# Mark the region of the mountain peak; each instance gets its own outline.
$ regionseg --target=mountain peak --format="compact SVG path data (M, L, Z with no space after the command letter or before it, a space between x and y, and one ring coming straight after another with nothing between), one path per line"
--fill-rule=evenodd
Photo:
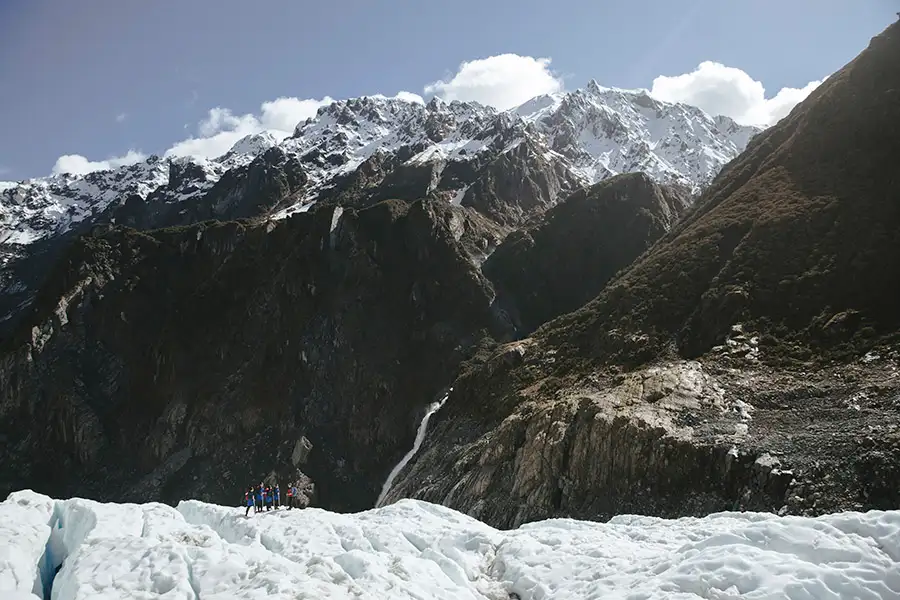
M595 79L590 79L587 84L586 91L593 94L598 94L602 93L611 89L600 85Z
M242 138L235 143L228 152L228 154L241 155L246 155L254 157L264 152L270 148L278 144L278 139L269 131L262 132L248 135Z

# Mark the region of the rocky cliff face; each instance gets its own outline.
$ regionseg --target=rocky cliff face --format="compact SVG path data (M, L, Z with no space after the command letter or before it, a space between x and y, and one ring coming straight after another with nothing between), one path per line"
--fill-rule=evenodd
M26 244L14 243L0 244L0 335L10 334L48 275L52 266L75 240L95 227L106 227L116 224L144 230L187 225L205 220L259 217L293 200L306 187L307 177L296 158L273 146L256 157L229 153L219 162L199 164L186 160L164 161L152 158L148 160L149 172L159 179L151 185L137 184L148 172L133 166L124 168L130 177L104 177L110 173L94 174L95 186L83 193L100 193L99 198L72 196L66 220L42 219L40 210L18 226L34 227L34 238ZM48 194L74 193L68 189L49 185L47 190L36 186L28 191L39 206L42 192ZM236 146L245 147L251 140L241 140ZM45 207L49 213L58 216L51 206ZM24 188L11 191L24 194Z
M519 335L507 306L531 306L523 294L546 287L540 269L533 281L519 276L500 301L495 284L479 267L510 231L509 223L490 219L477 210L434 199L416 201L388 200L360 209L322 204L283 221L211 222L143 232L121 227L98 228L78 239L50 275L25 325L4 345L0 377L0 435L4 436L2 487L13 489L25 486L112 499L200 497L228 502L232 493L264 473L291 471L296 440L305 437L314 447L303 469L316 483L316 504L351 511L371 506L388 471L410 446L424 407L454 379L461 365L493 343L508 341ZM581 222L585 237L593 222L642 235L614 251L588 253L567 293L575 297L589 297L622 262L633 260L664 232L681 206L677 195L642 176L628 176L576 194L533 230L541 252L564 259L576 251L568 243L568 222ZM255 162L217 198L282 199L293 184L262 176L271 171ZM275 189L272 195L241 196L239 182L256 178ZM543 298L541 306L554 315L566 310L568 298ZM505 252L504 266L522 266L535 257Z
M420 456L399 478L391 497L412 496L442 502L504 526L553 515L599 518L623 511L673 515L737 508L816 513L829 510L896 507L900 502L900 386L895 342L900 322L892 304L900 289L899 220L893 160L900 150L900 26L894 25L877 37L859 57L833 76L783 121L753 140L746 151L725 169L687 215L649 251L606 285L594 301L539 328L532 337L481 354L465 370L443 410L436 416Z
M420 402L451 379L457 365L485 334L503 338L506 331L493 312L491 287L469 259L496 235L496 226L465 209L432 203L392 201L361 211L333 208L300 215L279 224L216 223L144 233L120 228L79 239L35 303L39 319L6 346L0 369L0 430L4 437L2 487L54 489L104 498L129 498L135 492L170 500L186 495L231 500L230 494L280 464L287 464L296 440L305 435L315 450L307 472L316 482L319 502L347 510L371 506L382 476L411 442Z

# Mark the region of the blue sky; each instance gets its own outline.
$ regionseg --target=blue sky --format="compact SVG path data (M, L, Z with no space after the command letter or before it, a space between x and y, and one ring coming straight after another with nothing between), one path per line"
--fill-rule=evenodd
M614 3L597 0L456 0L452 2L389 0L308 2L304 0L186 0L175 2L124 0L0 0L0 180L48 175L61 155L79 155L98 162L133 151L132 157L174 149L201 154L215 152L232 138L206 144L207 137L287 124L314 111L321 99L405 91L426 96L426 86L440 95L504 105L533 93L581 87L592 77L605 86L650 88L664 99L689 101L744 121L773 121L821 80L857 55L871 38L896 19L897 0L682 0L632 0ZM767 104L783 87L804 90L786 93ZM264 106L280 97L294 100Z

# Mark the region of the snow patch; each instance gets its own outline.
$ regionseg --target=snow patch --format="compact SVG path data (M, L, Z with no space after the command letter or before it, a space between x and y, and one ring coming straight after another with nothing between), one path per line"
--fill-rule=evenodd
M470 186L467 185L454 193L450 200L451 205L461 206L464 197Z

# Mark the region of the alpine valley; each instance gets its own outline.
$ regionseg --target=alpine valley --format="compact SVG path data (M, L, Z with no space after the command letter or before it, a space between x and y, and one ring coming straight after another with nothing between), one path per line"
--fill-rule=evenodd
M777 124L763 131L688 106L657 101L643 91L604 88L593 81L581 90L539 97L503 113L474 103L367 97L333 102L283 140L266 131L246 138L217 159L158 157L108 171L0 184L0 497L24 487L59 499L76 495L102 501L176 503L183 498L236 506L246 485L270 474L286 480L309 477L312 505L334 512L357 511L406 497L443 505L500 529L557 516L599 521L624 513L678 518L741 508L804 515L900 506L900 311L900 213L896 161L900 153L900 26L895 23Z

